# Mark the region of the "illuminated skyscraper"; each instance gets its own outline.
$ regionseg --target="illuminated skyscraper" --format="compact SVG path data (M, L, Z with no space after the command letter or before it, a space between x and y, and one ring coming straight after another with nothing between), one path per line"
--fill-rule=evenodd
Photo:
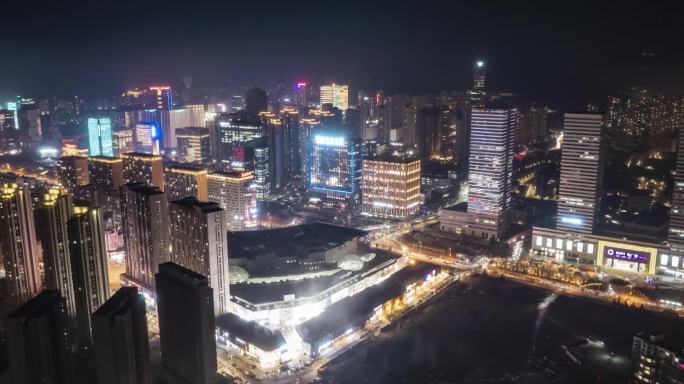
M218 154L220 161L228 167L240 169L247 169L249 161L253 161L246 152L246 143L265 137L265 127L260 121L249 119L238 113L233 114L219 114L216 119L218 124Z
M225 214L228 225L226 229L233 231L249 229L254 229L257 223L256 189L253 172L215 172L208 175L208 197L209 201L218 202L221 208L225 210Z
M684 256L684 120L680 120L677 153L672 200L668 237L668 241L674 250Z
M350 139L341 132L334 132L324 133L314 133L310 144L311 148L309 162L309 186L310 192L321 197L325 206L341 208L350 211L358 209L361 202L362 158L362 146L360 141Z
M280 119L273 117L267 119L266 126L266 135L268 144L268 148L271 160L269 173L271 177L272 187L277 188L281 187L286 179L285 172L285 156L286 149L284 139L284 127Z
M308 106L307 90L307 83L302 81L296 83L295 88L295 99L294 101L296 106L304 106L304 107Z
M231 99L231 105L230 112L233 113L238 112L244 109L245 107L245 99L243 95L233 95Z
M475 64L474 76L473 89L478 90L485 90L485 83L486 77L485 66L485 62L482 60L478 60Z
M512 178L513 146L518 117L518 109L484 109L476 108L472 110L468 183L469 187L468 200L468 213L472 218L470 225L470 235L499 238L503 230L503 212L509 207L512 190Z
M451 132L451 126L453 122L452 114L450 110L447 106L430 106L422 107L418 114L417 123L418 136L417 139L418 149L423 156L444 159L451 157L454 153L454 148L450 144L449 140Z
M5 155L15 155L22 152L22 142L20 134L16 127L15 111L0 109L0 154Z
M154 86L150 87L150 91L156 96L156 108L163 110L169 110L174 107L173 98L173 92L169 86Z
M122 287L92 315L94 349L95 362L97 367L98 379L98 384L151 384L149 346L145 299L135 287Z
M474 68L473 83L473 87L470 93L470 103L472 107L484 107L484 98L486 94L485 82L486 78L486 63L482 60L476 60Z
M137 123L134 129L134 143L135 151L142 153L152 154L156 155L160 154L160 147L161 131L157 124L157 123L151 122Z
M362 208L363 214L380 217L402 219L406 219L418 213L420 206L420 181L421 163L419 159L394 156L388 156L366 159L363 163L363 179Z
M73 372L69 338L69 329L65 301L58 290L45 290L27 302L5 317L3 321L9 362L9 383L26 384L50 383L55 384L73 384L72 377Z
M300 120L299 133L299 154L301 174L303 179L304 179L308 185L308 178L310 171L309 166L310 150L311 148L310 143L313 136L313 132L320 126L320 122L313 118L303 118Z
M75 303L77 318L77 330L80 345L87 347L92 345L91 326L91 314L109 298L109 286L107 264L107 254L104 236L104 228L102 218L102 212L100 208L84 205L75 205L74 210L74 215L68 223L69 251L72 263Z
M161 124L162 130L161 134L164 148L176 148L178 144L177 130L189 127L205 127L205 112L204 105L190 105L182 108L161 111Z
M207 178L208 172L206 168L187 165L175 165L166 167L164 175L165 179L165 190L169 201L179 200L188 197L196 197L199 201L204 202L208 201L208 189Z
M119 157L123 157L124 153L134 152L135 148L134 129L125 129L117 132L113 132L114 146L114 150L115 156Z
M210 162L211 138L208 129L199 127L189 127L185 128L180 128L176 130L177 146L177 155L179 161L185 163L206 164Z
M124 244L126 259L126 279L149 290L154 287L154 275L158 270L158 265L162 262L167 261L169 249L168 206L166 195L157 188L142 183L126 184L122 191L122 217Z
M114 157L112 130L112 121L110 117L100 117L98 118L88 118L89 146L90 156L97 156Z
M198 384L214 384L216 380L216 372L217 368L213 294L206 277L171 262L160 264L159 272L155 275L162 361L162 366L180 382Z
M42 284L39 268L39 261L40 257L36 237L34 217L30 192L27 185L3 184L0 196L0 249L2 250L3 262L10 298L9 303L10 307L15 307L24 303L33 297L41 290Z
M301 168L299 132L299 115L297 109L285 108L279 114L283 132L283 168L284 178L286 181L295 178L301 177Z
M603 114L574 114L566 113L564 119L558 207L556 228L564 231L591 234L593 230L599 189L601 185L602 176L601 147L601 134L603 123Z
M129 153L125 155L123 163L124 171L124 179L126 183L144 183L163 190L164 186L164 177L163 158L159 156L143 153Z
M320 86L320 105L330 104L334 107L339 109L345 112L349 107L349 85L342 85L334 83L329 84Z
M227 229L225 211L221 209L218 203L210 202L201 202L192 196L184 199L174 201L169 204L170 224L171 254L170 261L208 277L209 283L213 290L215 312L216 316L230 312L229 271L226 237Z

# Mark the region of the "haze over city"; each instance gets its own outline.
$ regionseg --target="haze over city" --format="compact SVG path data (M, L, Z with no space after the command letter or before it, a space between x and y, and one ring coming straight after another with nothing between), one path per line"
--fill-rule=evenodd
M684 31L682 2L340 1L247 2L13 2L3 6L0 79L0 384L439 383L684 383Z

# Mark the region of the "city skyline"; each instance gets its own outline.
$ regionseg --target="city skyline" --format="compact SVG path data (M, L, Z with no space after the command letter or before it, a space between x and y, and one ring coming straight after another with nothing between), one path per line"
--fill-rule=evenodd
M684 383L684 154L684 51L682 47L684 4L602 3L395 1L216 3L194 2L92 4L75 0L71 4L8 5L0 49L9 53L0 66L0 176L0 384L342 383L443 383L637 384Z
M489 88L515 92L533 99L570 105L606 92L638 86L671 93L684 89L684 76L680 71L684 58L678 37L684 33L675 16L681 9L681 3L667 2L654 5L631 1L612 7L585 2L557 5L535 2L518 7L506 2L481 3L421 2L380 2L365 6L354 2L341 9L330 3L300 2L292 6L271 1L258 9L249 4L167 3L161 8L152 3L123 3L102 9L77 0L72 7L44 4L39 13L29 13L29 8L16 7L7 27L21 32L4 36L2 50L17 52L0 64L0 71L13 74L0 89L0 98L17 95L106 97L129 88L167 83L182 84L184 77L192 77L195 88L217 88L233 84L254 85L336 81L350 83L356 89L384 89L391 93L417 93L469 88L472 62L477 59L487 60ZM151 24L158 24L166 33L158 34L141 28L139 15L154 14ZM272 41L270 35L288 29L298 43ZM230 28L221 24L221 10L232 15ZM254 12L264 21L256 27L246 22ZM99 54L94 56L85 46L97 46ZM79 61L78 70L69 63Z

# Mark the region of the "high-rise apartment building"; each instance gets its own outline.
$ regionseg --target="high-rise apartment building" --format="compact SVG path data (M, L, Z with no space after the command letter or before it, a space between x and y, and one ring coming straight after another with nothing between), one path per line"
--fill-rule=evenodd
M360 208L361 198L362 164L362 146L359 140L350 139L342 132L330 132L328 133L314 133L310 143L309 166L309 188L311 193L320 196L325 206L338 208L349 211L353 211Z
M50 383L59 384L72 384L73 373L69 337L69 330L65 300L57 290L45 290L15 310L4 318L4 326L9 364L9 379L11 383L34 384Z
M129 153L125 155L123 162L124 172L124 179L126 183L145 183L163 190L164 188L164 175L163 160L161 156L154 155L143 153Z
M171 253L170 261L196 272L207 277L213 290L215 311L217 316L230 312L229 278L228 271L227 236L226 212L215 202L200 202L192 196L181 200L174 201L169 204L170 224Z
M88 118L87 125L88 125L89 141L89 152L90 156L97 156L114 157L113 135L112 137L113 130L112 121L111 117L95 117L93 118Z
M126 279L148 290L154 288L154 275L158 270L158 265L168 259L169 246L168 215L168 206L166 195L157 188L143 183L134 183L123 186L121 198L124 245L126 258Z
M594 227L598 195L602 177L602 163L601 134L603 123L603 116L599 114L576 114L566 113L564 117L562 150L558 207L556 228L560 230L585 234L591 234Z
M94 157L88 157L88 165L91 182L97 190L108 193L114 194L118 194L119 188L124 185L123 159L119 158L105 157L100 156Z
M145 300L135 287L122 287L92 314L94 352L99 384L151 384L150 359Z
M249 172L215 172L209 174L207 178L208 182L208 200L219 203L220 207L225 210L228 230L235 231L255 228L257 224L256 188L253 173Z
M40 234L45 274L45 286L49 289L55 289L60 291L66 302L66 307L69 319L73 321L76 317L76 312L74 286L72 270L72 263L69 250L68 228L67 224L73 215L73 203L71 195L61 194L58 189L52 189L45 195L42 205L37 211L37 230Z
M74 216L68 221L69 250L72 266L78 338L81 346L88 347L92 345L91 326L91 314L109 298L109 285L107 263L107 253L105 243L102 213L100 208L84 205L74 205Z
M382 156L373 158L365 159L363 165L362 210L363 214L372 216L399 219L406 219L418 213L420 206L420 183L421 163L419 159L397 156Z
M169 201L179 200L188 197L195 197L200 201L204 202L208 201L208 184L207 180L208 172L206 168L188 165L172 165L166 167L164 175L165 179L165 190Z
M88 158L79 156L64 156L59 158L58 170L58 174L60 182L64 188L71 192L73 192L78 187L84 186L90 184L90 178L88 166Z
M329 84L320 86L320 105L330 104L334 107L339 109L345 112L349 107L349 86L333 83Z
M4 184L0 192L0 249L2 250L3 262L9 294L9 307L16 307L24 303L36 295L42 287L42 280L40 275L39 264L40 257L36 237L36 231L30 191L27 186L15 184Z
M206 277L176 264L168 262L160 265L159 270L155 277L156 287L162 361L163 368L180 381L185 383L202 384L214 384L217 368L213 292Z
M666 341L663 334L653 334L639 333L633 337L632 352L633 379L629 383L640 384L679 383L684 382L684 367L680 366L684 355L681 348L675 348Z

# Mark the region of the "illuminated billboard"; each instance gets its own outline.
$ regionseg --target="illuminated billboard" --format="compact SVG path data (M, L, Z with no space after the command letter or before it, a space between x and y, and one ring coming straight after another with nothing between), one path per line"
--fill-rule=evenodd
M650 254L645 252L640 252L612 247L604 247L604 257L612 259L616 259L634 262L643 263L647 263L650 258Z

